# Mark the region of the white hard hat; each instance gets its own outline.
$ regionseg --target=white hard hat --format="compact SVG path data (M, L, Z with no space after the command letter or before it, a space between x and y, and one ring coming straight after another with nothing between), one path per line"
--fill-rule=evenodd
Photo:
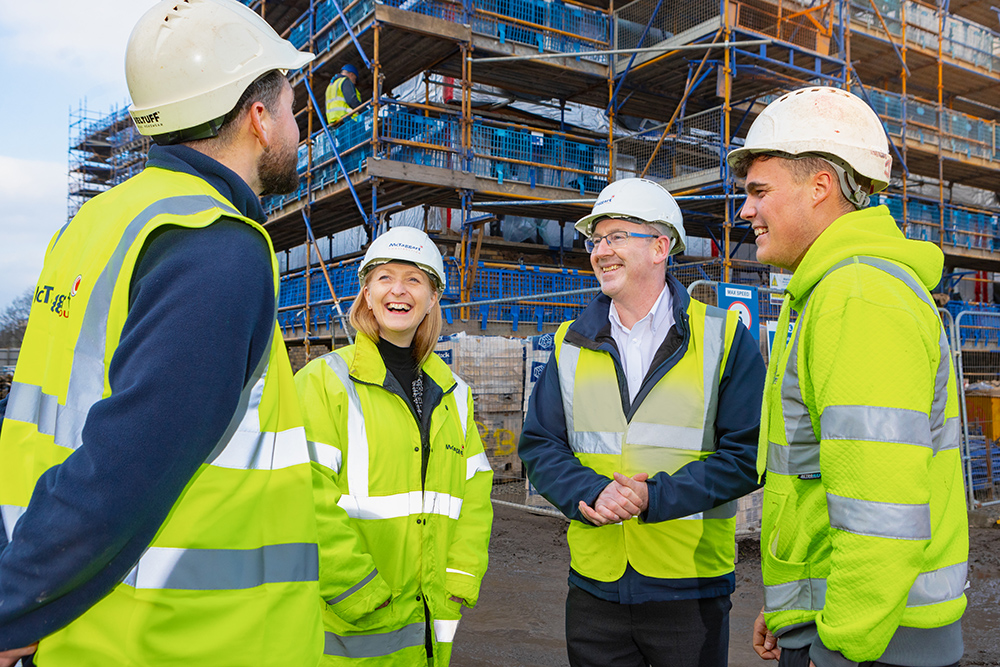
M650 180L638 178L628 178L613 182L602 190L590 214L580 219L575 226L576 230L588 238L592 235L594 226L603 219L610 218L626 219L658 227L663 234L671 238L670 255L682 252L686 247L686 233L680 208L668 191L658 184Z
M378 265L394 261L402 261L412 263L430 275L439 291L443 292L446 286L446 275L441 254L429 236L421 230L413 227L402 226L393 228L378 237L371 243L359 268L358 275L362 286L368 273Z
M884 190L889 183L892 160L885 131L877 114L862 100L848 91L827 87L812 87L793 91L770 103L750 127L743 147L729 152L727 159L730 167L746 155L765 153L789 157L809 154L826 159L847 172L840 176L845 196L859 206L867 205L868 195ZM871 181L871 188L859 186L855 181L854 174L859 174Z
M160 135L188 129L222 118L233 109L246 89L260 76L274 70L286 71L298 69L313 60L314 54L298 51L291 43L283 39L255 12L235 0L168 0L157 4L142 16L131 33L126 51L126 80L133 103L128 110L142 135Z

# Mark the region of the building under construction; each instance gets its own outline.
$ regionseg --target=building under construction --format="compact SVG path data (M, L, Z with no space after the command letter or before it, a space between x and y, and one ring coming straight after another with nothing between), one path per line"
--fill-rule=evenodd
M292 79L303 140L299 150L300 187L293 194L265 199L269 230L283 270L279 320L289 346L308 358L346 334L340 318L357 292L356 266L366 244L390 225L420 225L440 244L450 276L443 302L449 329L536 333L574 316L590 300L596 281L572 223L587 213L596 195L610 180L639 176L657 181L679 198L691 246L670 268L686 286L696 280L768 285L769 269L753 261L753 234L737 214L742 199L724 160L766 104L790 89L819 84L849 89L870 104L883 121L893 153L893 180L876 202L887 205L908 237L938 243L947 258L940 291L953 297L949 310L997 314L993 281L1000 270L1000 16L989 0L938 0L937 6L914 0L524 0L244 0L295 45L318 56ZM70 214L86 199L135 173L147 146L122 109L96 119L82 111L71 119ZM359 69L358 89L366 101L348 118L327 128L322 106L326 87L346 63ZM975 326L967 319L956 346L990 353L982 379L1000 378L1000 321ZM764 293L759 302L761 320L777 318L777 308Z

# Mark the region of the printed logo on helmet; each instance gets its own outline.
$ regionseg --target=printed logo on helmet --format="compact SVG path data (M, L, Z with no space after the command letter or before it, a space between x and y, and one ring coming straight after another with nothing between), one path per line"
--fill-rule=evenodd
M157 111L152 113L139 116L133 116L134 121L137 125L146 126L150 126L161 125L160 116L159 112Z
M409 244L401 242L390 242L387 247L391 249L392 248L400 248L417 252L422 252L422 245L416 246Z
M602 200L598 200L595 205L595 207L611 202L614 199L615 195L613 194L606 199Z

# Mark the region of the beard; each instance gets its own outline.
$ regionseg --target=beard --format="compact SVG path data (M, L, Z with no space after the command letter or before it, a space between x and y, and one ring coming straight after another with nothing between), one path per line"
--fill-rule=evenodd
M265 147L258 164L258 176L262 189L261 195L276 195L289 194L295 191L299 185L299 176L297 172L297 146L290 143L276 149L271 145Z

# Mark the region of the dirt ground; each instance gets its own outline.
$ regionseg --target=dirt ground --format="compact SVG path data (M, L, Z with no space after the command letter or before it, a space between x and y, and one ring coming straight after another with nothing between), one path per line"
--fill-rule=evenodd
M564 640L564 613L569 557L566 535L567 522L563 519L531 514L521 509L495 504L495 517L490 548L490 562L477 608L466 612L455 640L452 664L456 667L562 667L567 665ZM1000 528L975 528L971 530L969 607L963 621L966 651L962 666L1000 666ZM730 654L730 667L763 667L777 663L763 663L750 648L752 624L762 604L762 590L759 565L759 546L753 539L740 542L739 559L736 570L737 588L732 598Z

